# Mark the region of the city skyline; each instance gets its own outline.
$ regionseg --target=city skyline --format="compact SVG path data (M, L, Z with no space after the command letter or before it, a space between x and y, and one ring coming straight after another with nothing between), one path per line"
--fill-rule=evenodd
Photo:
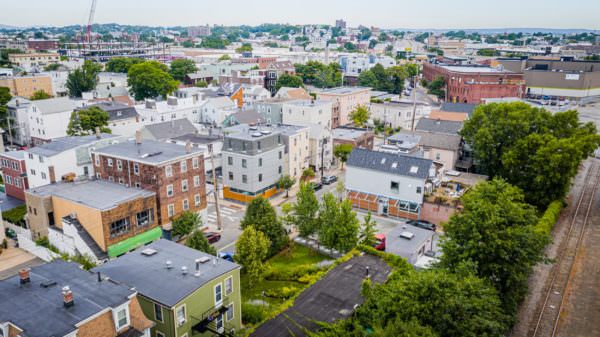
M495 8L488 3L471 0L463 0L460 5L451 5L440 0L433 0L426 3L406 3L384 0L356 3L348 3L337 0L326 2L311 0L295 3L282 3L271 0L261 0L250 2L232 0L225 4L217 2L202 3L190 0L175 0L168 2L153 0L145 1L142 8L139 2L132 0L98 0L94 23L104 24L109 23L165 27L216 24L229 26L242 25L257 25L265 23L314 24L334 24L335 20L342 18L351 26L365 25L389 29L494 29L517 28L577 29L600 30L600 22L594 17L600 10L600 3L589 0L583 0L566 7L564 2L535 0L525 3L514 0L502 2L502 7ZM55 0L50 8L48 1L36 0L5 3L0 18L0 24L19 27L83 25L87 23L91 1ZM246 14L254 12L251 16Z

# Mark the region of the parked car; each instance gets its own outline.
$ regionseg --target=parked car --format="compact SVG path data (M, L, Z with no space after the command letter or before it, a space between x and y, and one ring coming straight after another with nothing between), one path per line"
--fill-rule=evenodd
M204 234L207 239L210 242L208 243L213 243L218 242L221 238L221 234L216 232L205 232Z
M337 176L333 175L326 175L328 176L323 176L320 183L328 185L337 181Z
M557 104L557 102L555 101L551 101L550 104L552 106L556 106Z
M320 183L312 183L313 189L314 191L318 191L318 190L322 189L322 184Z
M376 250L385 251L386 234L375 234L376 243L374 247Z
M436 225L428 221L424 220L410 220L406 223L413 226L422 228L430 230L435 231L437 227Z
M559 99L559 101L565 101L565 97L564 96L560 96Z
M546 95L544 95L543 98L545 100L549 100L550 98L550 96Z
M233 262L233 256L235 255L234 252L226 251L221 251L223 252L218 252L218 257L229 261L232 262Z

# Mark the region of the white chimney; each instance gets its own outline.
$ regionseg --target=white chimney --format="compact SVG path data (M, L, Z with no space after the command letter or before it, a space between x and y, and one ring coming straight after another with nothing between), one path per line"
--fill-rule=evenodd
M195 274L196 277L199 277L200 275L200 266L201 262L200 259L196 259L195 262L196 269Z
M167 262L166 260L166 267L167 269L171 269L172 267L172 263L169 259Z

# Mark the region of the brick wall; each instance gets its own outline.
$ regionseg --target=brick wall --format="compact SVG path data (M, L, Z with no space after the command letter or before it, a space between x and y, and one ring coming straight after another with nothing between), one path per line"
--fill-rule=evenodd
M119 205L115 208L101 213L104 236L104 240L106 247L107 247L124 240L147 231L158 226L158 223L156 215L156 198L152 196L145 198L139 198ZM130 227L130 231L122 235L111 238L110 231L110 223L124 218L129 218ZM136 221L136 213L152 208L154 220L152 222L145 226L138 227Z
M443 222L448 222L450 217L457 209L453 207L445 206L432 203L425 202L422 207L421 218L425 220L429 221L438 225Z
M20 175L27 172L24 160L15 160L4 156L0 156L4 161L8 160L7 164L10 164L7 166L2 165L2 171L3 179L5 187L6 195L14 197L21 200L25 200L25 195L24 191L29 188L27 177L21 178ZM18 169L15 170L13 167L14 163L18 163ZM10 177L10 181L6 178L8 176ZM17 186L17 181L20 186Z

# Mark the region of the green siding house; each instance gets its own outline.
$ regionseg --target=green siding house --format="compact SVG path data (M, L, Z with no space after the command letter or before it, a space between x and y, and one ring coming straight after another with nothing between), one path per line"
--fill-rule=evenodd
M160 239L154 242L106 263L93 270L115 281L129 285L138 291L138 300L145 316L156 323L151 332L151 337L178 337L213 336L217 333L232 334L241 328L240 266L236 264L164 239Z

